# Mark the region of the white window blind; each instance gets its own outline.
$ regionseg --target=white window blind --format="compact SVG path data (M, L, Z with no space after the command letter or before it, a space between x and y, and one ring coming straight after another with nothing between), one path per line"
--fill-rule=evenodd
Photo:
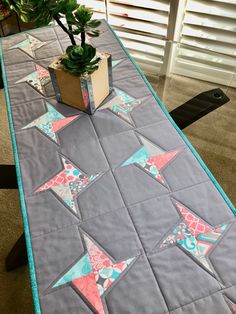
M186 5L182 31L181 30L179 41L184 45L179 45L176 51L176 61L172 69L174 73L180 74L214 82L225 85L229 84L236 87L236 80L234 75L236 63L235 59L236 55L236 0L210 0L206 1L202 0L187 0Z
M93 18L98 19L105 19L106 17L106 10L105 1L103 0L79 0L78 3L86 6L92 9L93 11Z
M159 75L168 75L172 73L188 76L199 79L215 82L219 84L229 85L236 87L235 68L236 46L236 0L147 0L143 1L139 0L80 0L79 3L89 6L93 9L95 18L107 18L110 23L125 46L148 77L152 77L156 78ZM176 41L181 43L175 45L170 42Z
M107 0L107 12L106 11L105 1L95 0L83 0L79 2L93 8L95 18L105 18L107 13L108 21L115 31L127 49L147 75L153 76L157 76L163 63L165 51L165 44L167 36L168 22L170 7L170 0L147 0L143 1L139 0Z

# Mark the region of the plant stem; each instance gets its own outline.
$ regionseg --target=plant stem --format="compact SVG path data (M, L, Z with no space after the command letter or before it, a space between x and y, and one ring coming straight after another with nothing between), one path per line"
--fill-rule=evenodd
M60 20L61 19L57 16L54 16L54 18L58 24L69 37L72 44L73 45L75 46L76 44L73 34L72 35Z
M82 31L81 34L81 45L82 47L85 43L85 32Z

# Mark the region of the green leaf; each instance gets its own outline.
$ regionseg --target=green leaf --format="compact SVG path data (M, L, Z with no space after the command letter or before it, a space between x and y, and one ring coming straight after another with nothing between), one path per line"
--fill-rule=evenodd
M98 64L100 60L100 58L96 58L96 48L88 44L84 44L82 47L78 46L71 46L67 47L66 54L62 59L62 63L65 69L66 70L73 75L75 75L79 76L86 73L92 74L98 67Z

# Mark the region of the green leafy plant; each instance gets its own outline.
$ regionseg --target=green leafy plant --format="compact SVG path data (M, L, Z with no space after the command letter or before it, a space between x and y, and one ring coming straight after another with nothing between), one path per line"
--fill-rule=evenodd
M95 37L99 36L99 30L96 29L100 24L99 20L92 19L93 11L83 5L79 5L76 0L4 0L13 11L14 9L24 22L33 22L38 27L47 25L54 19L58 24L69 37L72 45L68 47L65 54L62 59L62 63L67 71L74 75L81 75L85 72L90 74L98 68L98 63L100 59L96 57L96 49L90 45L86 43L86 34L91 37ZM81 46L77 46L74 35L80 35L81 41ZM61 20L62 18L66 18L67 25L63 24ZM81 66L81 70L79 70L78 66Z
M96 49L90 45L86 44L83 44L83 46L69 46L66 51L66 55L63 57L61 62L66 70L71 74L73 75L80 76L84 74L84 73L91 74L97 69L98 69L98 63L100 60L100 58L96 57Z

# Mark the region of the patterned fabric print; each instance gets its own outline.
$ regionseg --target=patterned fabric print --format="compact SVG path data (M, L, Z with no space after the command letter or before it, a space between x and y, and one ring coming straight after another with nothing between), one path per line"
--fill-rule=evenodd
M57 174L57 175L52 178L46 183L44 184L35 191L37 192L41 192L46 190L51 189L56 186L65 184L68 180L68 177L65 170L62 171Z
M131 96L126 93L122 90L117 88L114 88L114 90L117 96L123 97L122 98L124 103L128 103L134 101L135 99Z
M18 83L26 82L31 86L37 90L37 91L46 96L45 93L44 86L50 82L50 76L48 71L42 67L38 65L36 65L36 71L31 73L25 77L15 82Z
M160 173L156 165L149 161L151 160L149 159L145 160L140 160L136 162L145 170L149 173L156 179L163 184L165 183L163 176Z
M203 255L209 254L208 253L209 251L213 245L220 237L225 229L226 229L227 225L225 225L220 228L218 228L202 234L200 234L197 236L197 240L200 253Z
M186 225L186 224L182 222L179 226L176 231L174 230L175 233L177 231L176 235L176 239L177 243L183 247L186 251L188 251L194 255L198 257L200 257L200 255L198 249L198 244L196 239L192 234L190 230Z
M190 229L194 236L198 236L198 235L206 232L211 231L211 229L208 225L207 223L206 223L201 219L192 214L192 213L178 203L176 203L176 205L181 214L185 220L186 223Z
M71 267L53 286L53 288L63 285L77 278L79 278L87 275L91 273L92 271L92 266L88 254L85 254L82 258Z
M140 101L132 101L134 102L126 103L119 103L118 105L114 105L109 109L113 112L128 122L132 124L134 124L130 115L129 114L133 109L141 103Z
M165 186L166 186L165 181L163 176L161 175L160 170L174 158L179 152L179 150L177 150L170 152L163 153L158 147L156 149L157 152L161 152L159 155L155 156L151 156L151 155L149 151L151 150L145 145L136 152L122 164L122 166L126 166L132 164L137 164L141 167L153 177ZM152 149L153 153L155 152L155 148L152 143L153 148Z
M39 80L42 81L48 78L49 77L49 73L48 70L47 70L41 66L37 64L36 65L36 69L37 75Z
M50 137L53 141L57 142L57 138L55 133L53 131L52 123L47 123L45 124L38 124L37 127L46 135Z
M130 124L134 125L134 123L131 116L132 110L136 107L141 104L141 101L135 99L123 91L117 88L113 88L116 94L116 96L102 106L101 106L100 110L108 109Z
M105 256L105 253L95 245L95 243L91 241L88 237L84 235L84 238L85 242L88 252L90 259L92 265L93 271L98 271L102 269L106 268L112 265L113 264L112 262L106 254Z
M160 170L167 164L180 152L179 150L175 150L175 151L168 152L161 154L157 156L152 156L154 157L149 158L147 162L153 165L159 170Z
M78 179L74 181L69 183L71 193L73 196L77 196L86 186L94 180L95 180L98 175L93 175L89 177L81 173L78 177L80 179Z
M43 42L38 39L37 39L31 35L26 34L27 38L21 42L9 48L9 50L18 48L20 49L31 56L33 58L35 58L35 51L40 48L47 44L47 42Z
M63 285L69 282L73 288L80 293L99 314L105 314L105 312L102 301L101 297L108 287L111 287L112 285L120 276L131 263L135 258L131 258L117 263L113 263L109 257L89 238L85 235L83 235L87 251L82 258L77 261L66 271L64 275L60 276L56 283L52 287L52 289Z
M30 35L28 35L28 39L30 43L30 45L33 51L34 51L47 44L47 42L43 42L36 38Z
M85 277L77 278L72 281L72 283L96 310L99 314L105 314L104 308L99 293L94 274L92 273Z
M78 117L80 116L78 115L77 115L70 117L66 117L62 119L55 121L52 122L52 132L54 132L55 133L63 128L68 124Z
M63 128L79 116L80 115L76 115L71 117L65 117L60 113L52 106L48 103L46 103L46 105L48 112L33 121L23 128L24 129L30 128L32 127L36 127L41 130L44 134L48 136L54 141L58 144L58 138L57 140L56 132L57 132Z
M163 184L165 184L165 182L164 177L160 174L159 170L161 170L170 160L176 156L179 152L177 149L176 151L165 153L161 155L149 158L144 162L140 160L138 163L141 167L148 172L156 179Z
M176 227L173 230L161 243L160 248L162 250L172 246L176 244L180 245L182 248L193 256L206 268L212 273L214 272L206 257L210 252L210 250L220 237L227 227L227 224L217 228L212 228L204 221L193 214L182 205L176 201L176 206L182 216L184 220ZM200 227L204 232L205 230L208 232L200 233L199 232Z
M102 295L112 284L121 274L133 260L133 258L132 258L125 261L111 265L112 266L105 268L99 270L95 272L95 278L98 288L100 295Z
M142 147L123 163L122 166L125 166L136 163L145 163L146 161L150 156L148 152L145 147Z
M58 185L51 188L54 193L59 196L70 209L76 214L77 214L77 210L76 205L74 199L74 197L71 192L70 187L70 183L68 179L64 184Z
M87 109L90 101L89 97L89 93L87 87L87 82L84 80L80 80L80 83L82 95L84 104L86 109Z
M93 181L99 176L99 174L95 175L88 176L82 172L79 168L75 168L71 163L64 158L62 158L64 169L61 171L59 173L37 189L36 192L41 192L49 189L53 190L66 205L69 206L72 211L76 214L78 214L76 207L75 202L76 197Z
M174 244L178 243L178 241L182 242L186 239L190 239L192 238L192 234L190 230L189 230L184 222L181 222L172 232L172 233L165 238L162 243L160 247L162 249L167 248L174 245Z

